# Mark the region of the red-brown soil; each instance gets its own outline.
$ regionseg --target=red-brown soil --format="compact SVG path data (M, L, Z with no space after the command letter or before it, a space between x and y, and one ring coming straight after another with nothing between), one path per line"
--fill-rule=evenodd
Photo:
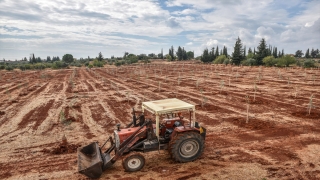
M139 110L143 101L155 100L175 97L196 105L196 117L207 129L204 154L196 161L182 164L174 162L166 151L145 153L146 163L141 172L125 173L120 161L104 172L101 179L162 179L166 176L170 179L314 179L320 179L320 74L319 69L248 67L225 66L175 62L155 62L147 65L124 66L120 67L108 66L93 69L77 68L58 70L0 72L0 179L87 179L77 172L77 163L76 148L97 141L101 145L111 134L118 122L122 127L131 122L131 107ZM309 115L310 97L313 93L312 108ZM67 137L68 143L60 143L63 136ZM249 107L249 118L247 123L247 103ZM190 114L183 114L186 120ZM254 92L254 82L258 88ZM262 78L258 81L259 73ZM152 114L146 114L152 118Z

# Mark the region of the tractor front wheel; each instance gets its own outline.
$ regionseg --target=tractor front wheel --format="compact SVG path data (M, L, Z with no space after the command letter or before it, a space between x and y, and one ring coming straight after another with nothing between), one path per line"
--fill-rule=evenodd
M169 149L170 153L174 160L178 161L179 162L188 162L192 161L196 159L202 154L204 147L204 141L200 134L199 133L191 132L187 132L179 134L171 140Z
M145 158L140 154L132 154L125 158L123 162L122 161L123 168L126 170L124 171L131 172L138 171L144 167L145 162Z

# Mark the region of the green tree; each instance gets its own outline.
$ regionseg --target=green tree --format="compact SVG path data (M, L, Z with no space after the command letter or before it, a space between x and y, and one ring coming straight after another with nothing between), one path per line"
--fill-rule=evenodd
M171 56L171 60L175 60L174 51L174 49L172 45L171 48L169 50L169 55Z
M65 54L62 59L62 61L64 61L66 63L72 63L74 60L72 55L70 54Z
M253 54L251 47L249 47L248 52L248 56L251 52Z
M274 47L273 55L276 59L278 57L277 52L277 47Z
M210 52L209 53L209 58L210 60L208 61L212 61L216 58L215 55L215 49L216 48L212 47Z
M37 57L36 60L36 62L41 63L42 62L40 57Z
M305 58L310 58L309 48L308 48L305 54Z
M295 52L295 56L293 57L301 58L303 55L302 50L298 50Z
M319 58L319 49L314 50L313 48L311 51L311 57L314 58Z
M244 55L244 51L242 45L241 40L238 36L238 40L237 38L234 48L234 52L232 54L232 62L237 65L238 65L242 62L241 61L245 59Z
M277 62L277 60L272 56L268 56L263 59L263 63L267 66L274 66Z
M313 60L309 59L308 58L305 62L304 60L303 66L306 68L315 67L315 62Z
M172 61L172 57L168 54L166 56L167 61Z
M205 48L201 57L201 61L205 63L211 62L212 61L211 56L209 53L208 49L206 48Z
M183 51L181 47L179 45L177 52L176 51L177 58L179 61L183 60Z
M254 59L254 54L252 53L248 53L248 56L247 54L246 59Z
M271 56L272 54L272 46L270 44L268 49L267 53L268 51L268 56Z
M188 58L187 53L184 49L183 47L182 49L182 56L183 60L187 60Z
M224 46L223 51L223 56L224 54L227 58L228 56L227 47Z
M219 49L217 45L215 53L215 57L218 57L219 55Z
M278 64L276 65L288 67L290 65L296 63L296 62L295 58L290 56L291 55L284 55L286 56L282 56L280 59L279 57Z
M144 62L144 64L150 63L150 62L147 56L145 56L142 58L142 62ZM163 57L163 54L162 55Z
M190 51L189 51L185 54L187 54L187 59L193 59L194 57L194 52Z
M138 61L138 57L137 56L133 54L129 54L129 56L128 54L125 60L127 64L137 63Z
M104 63L103 62L98 60L99 59L95 59L93 62L93 66L98 67L103 67L104 65Z
M257 65L257 63L256 59L251 58L241 61L241 64L245 66L253 66Z
M161 50L161 59L164 59L163 51L163 47Z
M34 55L34 53L32 53L32 57L30 59L30 63L34 64L35 62L36 64L36 59Z
M263 58L267 57L269 53L269 50L267 48L266 42L264 38L262 38L262 40L260 42L259 47L258 45L256 55L257 65L262 65L263 61L262 63Z
M102 61L103 60L103 56L101 52L100 52L97 59L98 61Z
M223 64L227 59L228 58L224 55L221 55L217 57L213 62L215 64Z
M128 52L124 52L124 53L123 59L127 59L126 58L129 53Z
M138 59L139 60L143 60L145 56L146 57L148 58L146 54L139 54L141 55L137 55Z

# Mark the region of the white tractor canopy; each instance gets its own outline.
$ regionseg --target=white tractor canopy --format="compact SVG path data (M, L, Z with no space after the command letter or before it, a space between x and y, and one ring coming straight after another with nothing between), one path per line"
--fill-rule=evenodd
M170 98L172 99L155 100L157 101L142 102L142 109L146 109L151 112L151 113L160 115L163 114L171 113L173 112L186 110L193 111L195 110L195 105L190 104L181 100L174 98Z
M170 98L172 99L155 100L155 101L142 102L142 111L144 112L145 109L156 115L156 135L159 136L159 115L181 111L187 110L193 112L193 121L195 121L195 105L190 104L181 100L174 98ZM193 126L193 123L191 123L191 126Z

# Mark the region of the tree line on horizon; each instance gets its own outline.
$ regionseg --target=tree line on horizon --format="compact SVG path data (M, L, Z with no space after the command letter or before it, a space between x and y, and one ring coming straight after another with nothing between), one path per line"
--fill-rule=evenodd
M240 38L238 37L235 43L233 53L230 55L228 55L225 45L219 54L218 45L215 50L214 46L210 51L206 47L203 51L202 55L200 56L200 60L205 63L226 64L242 65L251 66L258 66L262 65L269 66L284 66L288 67L289 65L294 64L300 66L302 65L306 67L314 67L316 63L312 60L307 60L302 62L298 61L295 57L302 57L303 54L301 50L298 50L295 55L284 54L284 49L278 51L278 48L274 46L268 45L267 44L264 38L262 38L258 46L252 50L250 46L247 52L246 48L247 47L243 45ZM320 58L319 51L318 49L314 50L313 47L310 54L309 52L309 48L306 52L305 58Z
M51 69L65 68L69 66L74 66L78 67L85 66L90 67L102 67L106 64L120 66L120 65L137 63L138 62L149 63L151 59L161 59L169 61L180 61L196 59L200 60L204 63L226 64L243 65L247 65L252 66L256 65L277 66L288 66L295 63L300 66L303 64L295 58L304 58L308 59L313 58L320 58L319 49L312 48L310 52L309 47L305 54L301 50L297 50L294 55L284 55L284 48L280 52L276 46L267 45L265 40L263 37L262 39L257 47L252 50L250 46L248 50L246 50L246 46L243 45L240 38L238 37L235 43L233 52L229 55L226 46L219 50L219 46L213 47L211 49L205 48L203 51L202 55L195 58L193 51L187 51L179 45L176 52L173 46L170 46L168 54L164 55L162 48L161 53L140 54L136 55L125 51L123 57L116 57L112 55L111 58L104 58L101 51L96 58L89 58L91 57L76 59L70 54L65 54L61 60L59 56L53 56L52 58L48 55L46 59L42 59L39 57L35 57L34 52L30 55L29 60L25 57L20 61L12 61L9 63L3 59L3 62L0 62L0 70L2 69L11 70L15 68L18 68L22 70L33 69L38 69L53 68ZM314 61L310 60L307 60L302 62L305 67L314 67L315 65Z

